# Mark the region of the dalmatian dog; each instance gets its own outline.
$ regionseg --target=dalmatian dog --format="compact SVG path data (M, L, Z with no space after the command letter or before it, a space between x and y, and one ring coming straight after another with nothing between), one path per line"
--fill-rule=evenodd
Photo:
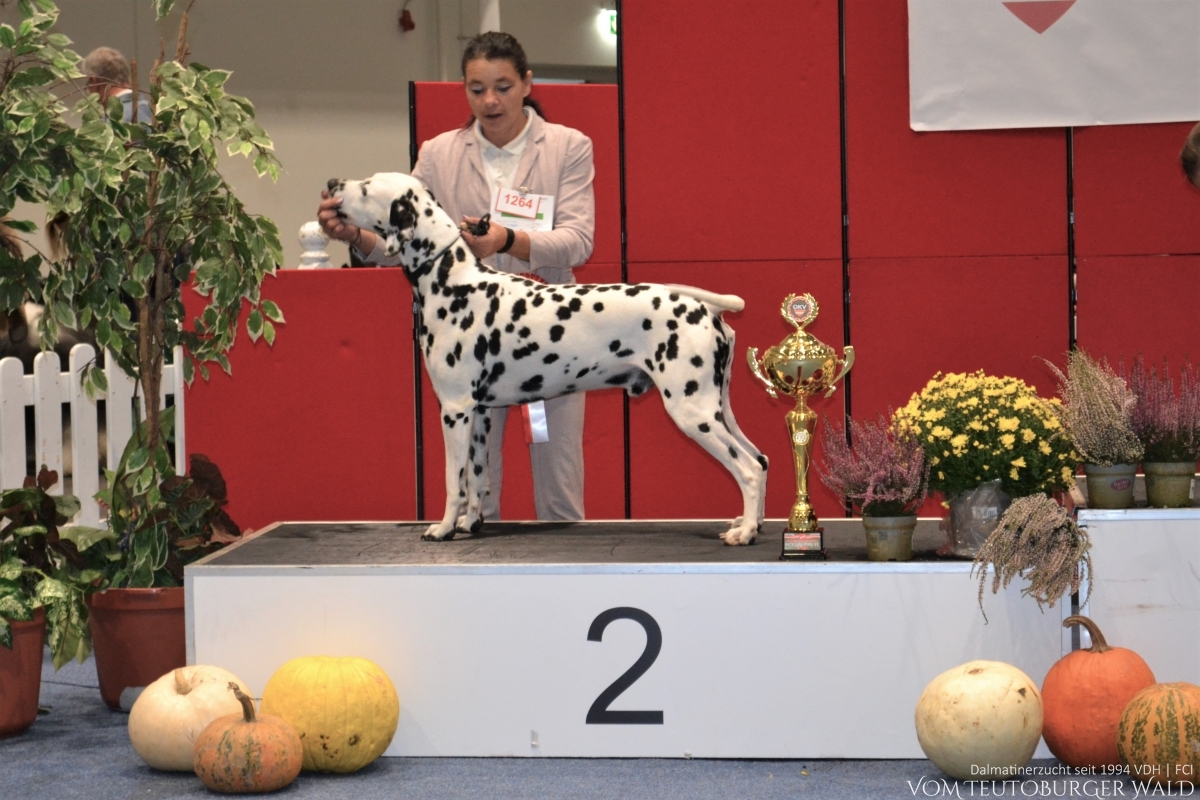
M355 225L375 232L383 241L387 255L400 261L419 303L419 335L428 374L440 402L445 445L447 502L443 520L430 526L422 538L442 541L461 531L477 531L482 523L481 505L488 490L486 461L491 407L523 404L573 392L622 387L633 397L657 386L671 420L730 471L743 493L743 513L721 537L727 545L753 544L762 521L768 460L737 427L728 398L734 332L721 318L722 312L742 310L743 299L682 286L646 284L546 285L487 267L470 252L457 226L418 180L400 173L380 173L361 181L331 179L330 195L342 200L338 216Z

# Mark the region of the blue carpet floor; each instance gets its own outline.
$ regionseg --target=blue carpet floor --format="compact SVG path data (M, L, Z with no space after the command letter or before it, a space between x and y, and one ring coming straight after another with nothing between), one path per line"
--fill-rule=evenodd
M628 798L632 800L699 800L739 798L840 800L844 798L1144 796L1146 791L1128 782L1070 786L1064 776L1051 776L1022 784L954 784L927 761L771 761L628 759L537 759L383 758L356 774L335 776L306 773L277 795L289 798L401 798L405 800L523 798L550 800L557 798ZM151 771L134 753L126 735L127 715L105 708L99 696L93 662L68 665L57 673L45 663L40 704L47 710L27 733L0 742L0 800L14 798L48 800L95 800L213 796L194 775ZM1059 763L1051 759L1034 765L1055 768Z

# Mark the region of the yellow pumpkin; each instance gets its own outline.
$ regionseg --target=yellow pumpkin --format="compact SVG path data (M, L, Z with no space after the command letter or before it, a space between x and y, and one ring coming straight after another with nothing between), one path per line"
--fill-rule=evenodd
M372 762L387 749L397 728L400 708L398 696L390 679L379 666L364 658L315 656L295 659L286 663L270 678L264 691L261 706L262 713L276 715L288 721L300 735L304 748L303 769L307 771L352 772Z

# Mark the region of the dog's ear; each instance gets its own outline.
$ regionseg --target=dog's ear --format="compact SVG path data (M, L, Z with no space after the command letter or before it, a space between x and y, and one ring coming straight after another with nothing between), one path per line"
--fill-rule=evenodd
M385 251L389 256L393 256L400 251L404 244L411 240L415 233L415 226L417 219L417 215L410 200L403 198L398 198L391 203L389 222L389 232L385 239Z

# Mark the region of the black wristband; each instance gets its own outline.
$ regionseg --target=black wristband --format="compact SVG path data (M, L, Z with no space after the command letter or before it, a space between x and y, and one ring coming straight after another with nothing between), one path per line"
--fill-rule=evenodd
M515 234L514 230L510 228L506 228L506 240L503 246L497 250L497 253L506 253L513 245L515 241Z

